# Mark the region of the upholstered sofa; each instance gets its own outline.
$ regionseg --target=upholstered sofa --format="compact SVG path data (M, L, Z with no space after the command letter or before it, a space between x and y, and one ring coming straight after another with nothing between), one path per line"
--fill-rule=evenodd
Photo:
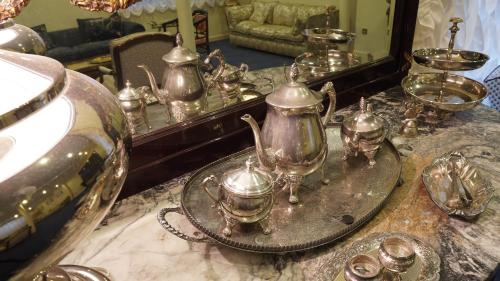
M254 1L249 4L231 6L226 8L229 30L229 39L232 44L236 45L294 57L306 51L306 44L302 34L303 29L307 27L322 27L326 25L327 13L330 13L330 27L334 28L338 28L339 16L339 11L335 7L317 6L297 4L292 4L284 2L266 2Z
M45 55L64 63L81 60L92 57L109 54L109 44L112 39L138 32L146 31L143 25L137 23L124 21L119 22L110 30L101 29L104 24L94 24L100 21L97 19L85 19L78 22L79 27L49 32L48 33L44 24L32 28L40 35L45 42L47 49Z

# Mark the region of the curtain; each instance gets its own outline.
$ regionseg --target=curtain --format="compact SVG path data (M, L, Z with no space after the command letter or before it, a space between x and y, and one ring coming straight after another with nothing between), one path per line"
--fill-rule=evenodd
M413 45L413 50L422 48L447 47L450 37L450 33L448 29L450 26L449 19L454 16L460 17L465 21L459 24L460 31L458 31L455 42L455 48L460 49L482 52L488 55L490 59L483 67L477 70L463 72L459 74L482 82L500 63L500 0L420 0L414 40ZM422 67L414 66L411 71L429 71L428 67L424 69Z
M144 11L149 14L156 12L164 12L168 10L176 10L176 0L143 0L134 4L127 8L119 11L120 15L128 19L131 15L138 16L142 15ZM216 6L223 6L225 1L226 0L184 0L186 1L190 1L192 7L201 8L205 6L213 7Z

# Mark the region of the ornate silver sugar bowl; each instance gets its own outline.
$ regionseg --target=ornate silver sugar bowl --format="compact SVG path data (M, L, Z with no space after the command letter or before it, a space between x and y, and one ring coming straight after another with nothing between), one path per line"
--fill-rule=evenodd
M359 152L363 154L368 158L370 167L376 163L375 158L377 152L384 140L386 135L386 125L384 119L373 114L371 104L367 104L362 96L360 102L360 110L353 115L345 119L342 124L341 131L341 137L344 148L344 154L343 159L346 160L351 156L357 156Z
M226 172L222 177L220 183L216 176L212 175L204 179L202 185L206 192L214 201L225 221L225 227L222 233L227 236L231 236L233 227L239 223L259 223L264 233L268 235L271 231L269 224L269 215L273 205L274 200L273 189L273 179L270 174L255 167L253 161L250 157L246 162L246 167L242 167ZM216 196L209 191L209 183L218 187L218 195Z
M297 82L299 71L297 65L293 63L288 74L288 83L266 97L266 102L268 106L266 117L261 132L256 121L248 113L240 118L251 125L254 135L258 159L261 168L276 172L278 176L278 180L282 180L290 190L289 203L298 203L297 190L305 176L314 172L323 167L328 152L325 127L334 112L336 100L336 96L332 82L326 83L319 93L312 92L305 84ZM325 93L329 95L330 101L328 109L323 121L319 114L323 109L322 100Z
M115 97L100 83L82 74L66 69L58 62L47 57L23 54L0 50L0 81L3 86L3 98L0 107L0 280L101 280L109 280L96 270L79 266L56 266L60 259L80 241L92 232L108 211L117 197L126 178L131 140L126 119Z
M168 105L173 116L178 121L182 121L189 117L197 115L205 110L207 105L206 98L208 89L211 88L222 73L222 69L220 70L206 82L200 70L200 62L198 54L182 46L183 42L181 34L178 33L176 39L177 46L161 58L167 65L163 74L161 88L158 88L155 77L147 65L139 65L138 67L143 68L149 78L153 94L155 95L161 104ZM209 54L205 61L206 64L213 58L218 58L217 54L221 51L216 50Z
M130 81L126 80L126 87L120 91L117 95L120 105L126 116L132 134L135 135L137 131L136 129L144 125L149 129L151 128L147 114L146 109L146 103L145 98L140 95L131 85Z

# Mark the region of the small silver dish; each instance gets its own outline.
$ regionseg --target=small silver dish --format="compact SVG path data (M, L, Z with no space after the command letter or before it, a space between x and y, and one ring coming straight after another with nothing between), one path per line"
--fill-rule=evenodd
M347 281L362 281L377 280L380 274L381 270L381 265L379 261L375 258L369 255L361 254L353 257L346 262L344 270L344 279Z
M412 266L415 261L415 250L410 242L403 238L394 236L386 238L380 245L378 253L379 260L386 269L391 271L400 273L405 272L408 268Z
M382 280L387 281L391 280L406 281L436 281L440 280L440 259L438 254L428 245L414 236L402 233L377 233L371 234L361 240L355 241L351 247L338 251L332 260L328 262L328 270L318 273L316 277L319 280L329 280L333 278L334 281L339 281L350 280L345 277L345 267L347 262L356 256L363 255L370 256L377 260L382 243L391 238L398 238L408 242L413 250L415 255L413 263L407 268L405 272L394 272L383 268L383 264L380 265L381 269L380 274L372 280Z
M491 184L491 182L482 176L477 169L462 153L454 151L437 158L428 166L424 170L422 176L423 182L431 198L438 207L448 214L462 217L466 219L473 219L485 210L494 193L494 189Z
M448 48L425 48L414 51L412 55L414 59L418 64L440 70L455 71L464 71L477 69L483 66L490 58L485 54L477 52L464 50L452 50L448 58Z
M482 100L487 97L488 93L486 87L479 82L462 76L446 73L420 73L413 75L408 75L403 79L401 84L404 92L417 101L425 105L438 109L451 112L456 112L470 109L481 103Z

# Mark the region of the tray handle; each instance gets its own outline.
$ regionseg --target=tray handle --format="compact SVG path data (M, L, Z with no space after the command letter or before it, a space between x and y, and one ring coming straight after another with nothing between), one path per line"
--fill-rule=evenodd
M163 228L174 235L184 240L192 242L207 243L213 243L210 238L206 236L199 237L193 237L186 234L175 228L167 222L166 217L165 217L167 213L175 212L181 215L185 215L180 207L175 207L173 208L162 208L159 212L157 216L158 221Z

